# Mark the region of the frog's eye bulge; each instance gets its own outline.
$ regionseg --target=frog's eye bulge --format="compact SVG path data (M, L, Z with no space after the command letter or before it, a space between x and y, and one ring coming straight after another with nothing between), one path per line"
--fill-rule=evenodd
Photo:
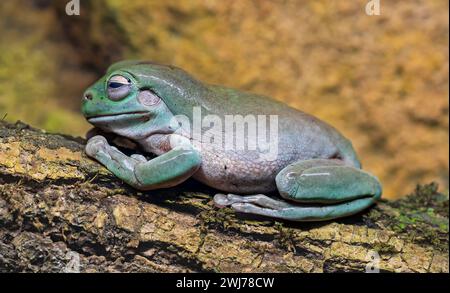
M124 98L130 93L131 89L131 81L127 78L123 76L119 75L113 75L108 81L107 86L107 90L108 98L114 101L116 101L120 100Z

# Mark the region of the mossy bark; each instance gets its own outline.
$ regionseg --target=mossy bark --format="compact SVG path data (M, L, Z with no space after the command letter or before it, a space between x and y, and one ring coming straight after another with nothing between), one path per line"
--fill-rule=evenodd
M434 184L419 187L412 195L395 202L383 202L366 212L343 220L319 223L289 223L260 218L236 215L228 209L215 209L211 201L214 191L191 180L176 188L142 193L126 186L99 164L85 156L83 149L84 139L46 133L21 123L11 124L0 122L0 272L64 272L75 254L79 260L79 269L83 272L330 272L340 271L365 272L374 252L380 256L379 267L381 271L404 272L448 272L448 195L441 195Z

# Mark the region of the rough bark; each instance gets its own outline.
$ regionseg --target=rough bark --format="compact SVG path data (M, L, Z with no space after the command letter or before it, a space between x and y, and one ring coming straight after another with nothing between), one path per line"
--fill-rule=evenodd
M376 251L380 257L380 271L409 272L448 272L448 196L439 193L435 184L419 186L413 194L396 202L383 202L366 212L343 220L318 223L293 223L279 222L268 219L236 215L228 209L217 210L210 202L215 191L192 181L175 188L144 193L129 188L100 165L83 154L83 139L46 133L21 123L11 124L0 122L0 271L13 272L60 272L66 270L74 255L79 257L81 271L86 272L316 272L354 271L363 273L370 261L371 252Z

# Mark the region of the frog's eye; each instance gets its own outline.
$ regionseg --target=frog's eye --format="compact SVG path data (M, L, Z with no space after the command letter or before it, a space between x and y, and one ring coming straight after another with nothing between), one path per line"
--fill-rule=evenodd
M127 78L123 76L119 75L113 75L109 80L107 86L107 91L109 99L116 101L120 100L127 96L130 92L131 88L131 81Z

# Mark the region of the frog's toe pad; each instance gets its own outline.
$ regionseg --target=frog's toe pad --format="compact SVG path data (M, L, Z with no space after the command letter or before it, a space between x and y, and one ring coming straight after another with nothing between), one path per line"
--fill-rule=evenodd
M103 137L98 135L99 136L95 136L89 139L86 145L85 150L87 155L93 157L100 151L105 151L105 150L108 145L107 139Z
M232 204L243 201L242 197L237 195L231 194L227 194L227 195L218 193L220 194L218 194L215 195L213 200L216 207L221 208L232 205Z
M146 160L145 156L138 154L132 154L131 157L132 158L138 161L139 162L143 163L147 162L147 158Z

